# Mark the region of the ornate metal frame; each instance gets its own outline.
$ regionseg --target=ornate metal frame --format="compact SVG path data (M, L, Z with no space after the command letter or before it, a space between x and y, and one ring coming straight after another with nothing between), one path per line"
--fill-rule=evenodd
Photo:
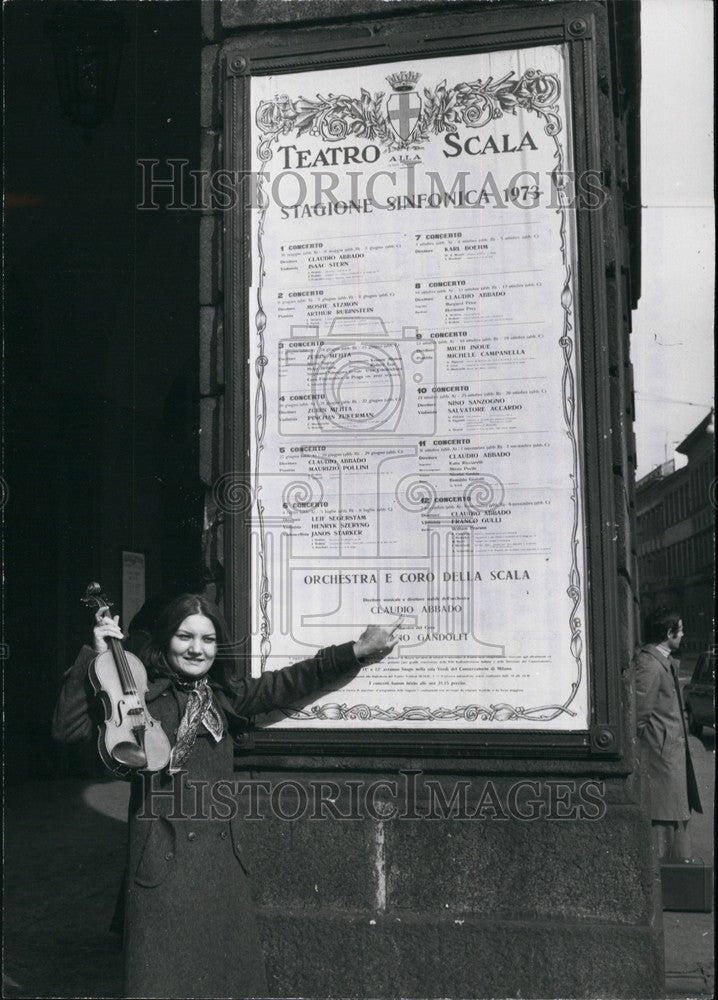
M573 440L575 482L581 474L586 503L587 607L591 665L581 664L581 630L572 630L578 669L588 670L591 722L589 731L576 733L485 731L466 733L443 730L259 731L254 742L263 762L326 766L327 756L371 766L371 759L408 758L464 770L482 762L522 762L526 770L531 760L592 761L592 768L625 771L620 685L619 609L614 545L602 526L615 523L610 442L610 407L606 341L617 333L608 329L602 276L605 272L603 252L604 211L577 212L579 267L576 304L568 291L562 299L565 321L561 345L569 378L572 309L579 313L581 348L582 448ZM229 40L222 47L225 170L250 172L249 77L256 75L442 55L563 43L569 48L575 171L602 169L598 96L596 4L576 3L507 10L491 9L363 21L347 25L274 32ZM226 417L224 467L246 483L250 468L236 469L236 455L250 456L251 414L261 416L261 380L257 399L250 401L247 356L249 336L262 336L261 292L257 317L250 317L244 293L256 263L251 260L251 236L245 211L239 202L227 214L224 250ZM248 635L247 579L248 527L240 513L225 516L226 607L234 635ZM461 113L481 115L510 101L534 101L549 134L561 127L544 95L526 75L493 82L490 94L474 87L453 95ZM328 101L266 107L266 144L284 131L327 127L327 118L338 111ZM357 128L381 133L384 123L368 96L340 110L353 118ZM448 95L437 93L430 111L439 122ZM570 386L564 388L564 406L575 407L576 394ZM577 591L581 584L576 570L569 587ZM569 429L575 425L575 412L565 413ZM387 142L402 142L396 135L386 135Z

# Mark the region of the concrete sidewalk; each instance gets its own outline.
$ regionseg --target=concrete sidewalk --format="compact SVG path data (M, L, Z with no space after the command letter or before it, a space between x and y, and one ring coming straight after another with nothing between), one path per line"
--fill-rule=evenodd
M667 995L671 997L714 997L714 913L666 912L664 916L666 983ZM714 848L714 772L715 730L704 728L703 740L689 736L691 753L699 786L704 813L692 815L690 826L693 843L693 855L712 863Z
M123 783L56 780L5 787L4 900L4 997L119 997L122 992L122 964L118 938L108 931L124 866L127 798L130 786Z
M123 783L60 780L28 783L5 789L5 970L3 997L120 997L122 992L122 965L118 939L109 930L124 863L126 810L129 787ZM713 914L665 913L666 965L666 988L668 997L704 997L713 996ZM691 745L706 813L693 820L694 854L712 859L713 815L713 733L701 743L691 736Z

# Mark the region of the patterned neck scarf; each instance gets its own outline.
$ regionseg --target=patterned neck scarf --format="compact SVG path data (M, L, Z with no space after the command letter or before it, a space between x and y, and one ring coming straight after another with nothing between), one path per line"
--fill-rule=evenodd
M179 725L175 745L171 753L168 769L170 774L180 771L195 741L198 727L202 723L217 743L221 740L224 728L222 718L214 702L212 691L205 676L194 683L189 692L187 703Z

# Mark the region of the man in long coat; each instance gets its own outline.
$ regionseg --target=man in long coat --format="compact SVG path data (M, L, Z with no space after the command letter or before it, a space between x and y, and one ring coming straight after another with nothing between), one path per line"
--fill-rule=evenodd
M646 620L645 633L647 643L638 650L635 657L637 729L641 744L641 767L650 784L651 814L657 851L660 857L675 860L690 860L692 852L688 824L691 811L702 812L701 804L688 744L688 738L678 678L678 665L671 655L679 649L683 636L683 624L679 613L663 607L652 611Z

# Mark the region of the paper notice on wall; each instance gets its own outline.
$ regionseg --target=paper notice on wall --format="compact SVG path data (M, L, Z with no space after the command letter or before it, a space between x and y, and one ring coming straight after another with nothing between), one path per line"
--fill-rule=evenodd
M545 47L252 78L251 83L252 151L257 197L251 213L253 284L249 291L251 396L250 517L253 655L254 675L309 657L316 648L357 638L365 625L401 622L399 648L390 658L362 670L348 686L273 719L272 726L308 728L583 730L588 727L585 534L580 421L580 350L575 303L576 262L569 81L564 47Z

